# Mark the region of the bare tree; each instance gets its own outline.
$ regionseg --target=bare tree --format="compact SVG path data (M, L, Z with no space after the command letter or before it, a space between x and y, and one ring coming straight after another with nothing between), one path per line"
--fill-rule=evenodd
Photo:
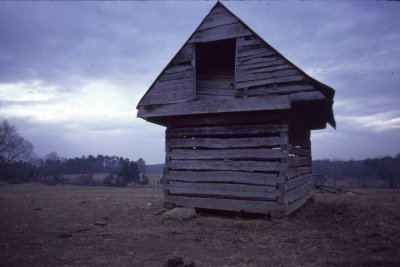
M18 134L14 126L9 124L7 120L3 120L0 126L0 162L2 165L5 164L20 160L25 161L31 161L33 154L33 145L28 141Z
M58 154L56 154L58 153L53 151L51 152L45 156L46 161L47 160L54 161L59 161L61 160Z
M57 152L51 151L53 152L51 152L45 156L45 176L50 175L56 176L60 175L61 171L61 160Z

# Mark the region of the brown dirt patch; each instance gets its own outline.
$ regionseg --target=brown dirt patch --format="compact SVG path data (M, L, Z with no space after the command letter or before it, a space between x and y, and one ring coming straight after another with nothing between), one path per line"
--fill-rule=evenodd
M221 216L201 214L198 218L186 221L162 221L160 215L155 215L162 207L162 191L158 189L147 189L74 186L49 186L38 184L7 185L0 184L0 266L162 266L175 256L182 257L186 264L194 262L195 266L400 266L400 190L382 190L377 189L363 190L364 195L336 195L315 193L314 198L292 216L282 219L252 219L236 217L231 214Z

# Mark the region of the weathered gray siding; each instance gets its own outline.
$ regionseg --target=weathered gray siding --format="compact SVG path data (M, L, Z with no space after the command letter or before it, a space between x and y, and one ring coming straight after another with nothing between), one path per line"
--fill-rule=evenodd
M258 124L256 125L240 125L168 128L166 134L166 165L164 190L166 190L165 202L179 206L190 206L198 208L205 208L218 209L280 215L286 214L290 207L307 198L312 187L310 170L311 154L304 149L290 145L288 136L289 124Z
M164 178L165 204L200 208L270 214L277 216L291 213L303 204L310 196L312 188L310 130L324 128L328 122L335 126L332 110L334 90L314 80L293 64L253 32L239 19L218 2L178 53L159 76L138 105L138 116L152 122L166 126L166 165Z
M138 106L174 103L184 102L189 101L194 99L194 88L195 78L194 55L195 51L193 45L187 43L164 70L142 99Z
M239 20L229 12L228 12L226 8L222 6L216 6L208 15L201 24L198 29L188 41L189 43L204 42L208 42L239 37L240 36L247 36L253 34L249 30L245 28Z

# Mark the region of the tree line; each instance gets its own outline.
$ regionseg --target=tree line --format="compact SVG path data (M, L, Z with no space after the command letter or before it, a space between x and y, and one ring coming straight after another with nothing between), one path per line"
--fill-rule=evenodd
M97 184L98 182L93 179L92 175L96 173L109 173L101 184L115 186L124 186L130 183L137 185L149 183L147 177L143 175L146 171L146 162L141 158L136 161L132 161L125 158L115 156L93 155L71 158L68 159L59 157L56 152L51 152L43 158L36 158L33 152L33 145L18 134L14 126L10 125L5 119L0 125L0 180L6 180L12 182L23 182L36 181L44 177L49 184L59 183L63 182L63 175L74 174L79 174L76 184ZM393 157L370 158L363 160L313 160L313 174L325 176L332 184L345 186L364 187L383 187L400 188L400 153Z
M121 157L115 156L99 155L95 156L91 155L72 158L62 158L55 152L51 152L43 158L39 158L34 155L32 144L19 135L14 126L10 125L5 119L0 125L0 180L7 181L12 183L29 182L42 180L49 184L63 183L68 182L62 175L79 174L75 182L77 184L99 184L111 186L124 186L130 183L137 185L143 185L148 183L148 180L144 173L146 172L146 163L141 157L136 161ZM108 173L106 178L101 182L93 180L93 174L97 173Z
M400 188L400 153L395 156L396 157L387 156L379 158L368 158L364 160L351 160L347 161L339 160L317 160L313 161L313 175L324 175L328 178L329 182L335 185L351 186L356 187L381 187Z

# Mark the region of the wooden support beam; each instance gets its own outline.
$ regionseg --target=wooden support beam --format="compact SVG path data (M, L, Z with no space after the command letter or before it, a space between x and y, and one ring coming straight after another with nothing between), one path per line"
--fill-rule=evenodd
M291 105L290 97L286 96L276 96L278 97L262 98L249 98L241 99L221 100L195 101L178 103L149 106L140 106L138 112L138 117L146 118L155 117L165 117L177 115L193 115L198 114L221 113L235 112L275 110L286 110L290 109Z

